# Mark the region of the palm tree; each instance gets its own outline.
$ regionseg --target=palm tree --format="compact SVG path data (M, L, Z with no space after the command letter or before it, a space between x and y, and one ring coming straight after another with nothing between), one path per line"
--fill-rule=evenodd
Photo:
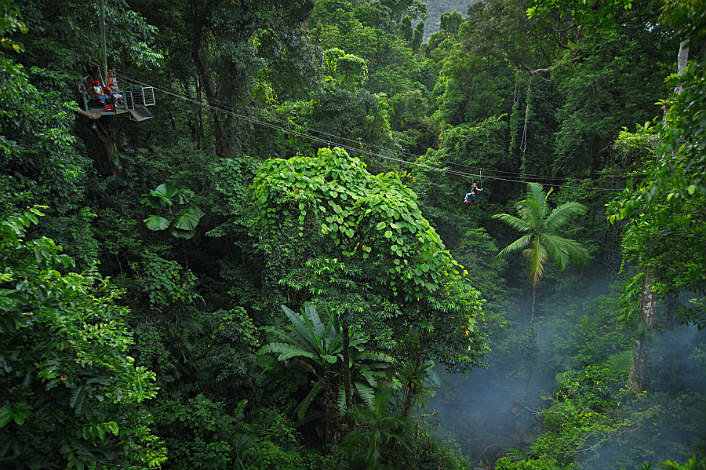
M269 327L265 329L280 341L272 341L259 350L259 354L276 353L280 362L293 359L303 365L315 378L313 385L308 394L297 407L297 418L303 419L310 406L319 397L326 415L325 438L327 445L338 442L341 425L341 414L346 411L347 404L345 398L343 382L344 369L343 327L337 316L330 312L323 322L314 305L306 302L303 314L297 313L283 305L282 309L290 322L289 328ZM350 355L348 369L352 378L352 397L373 407L375 398L375 391L392 359L384 354L365 350L366 338L358 332L350 331Z
M390 454L396 444L409 453L410 449L405 443L406 437L411 435L412 429L412 422L404 416L396 416L390 413L390 408L392 393L391 388L384 388L376 394L373 407L357 407L352 410L352 415L356 423L356 429L346 436L344 444L352 450L351 468L363 468L367 470L373 470L380 469L385 456Z
M543 275L545 262L551 257L557 266L563 270L570 260L581 263L587 261L589 257L587 250L580 244L574 240L557 235L562 226L572 217L586 213L587 209L584 205L576 202L568 202L550 211L548 199L552 189L545 194L540 183L528 183L527 198L517 203L516 207L519 217L514 216L504 213L492 216L502 221L519 231L526 233L498 253L497 257L504 257L511 253L519 251L530 261L530 278L532 286L532 300L530 330L533 328L535 309L536 285L538 281Z

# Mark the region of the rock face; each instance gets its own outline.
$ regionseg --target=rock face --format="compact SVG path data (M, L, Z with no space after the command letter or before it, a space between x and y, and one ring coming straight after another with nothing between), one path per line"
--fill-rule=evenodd
M428 16L425 22L425 27L424 40L426 41L430 35L438 31L440 26L440 18L443 13L456 11L465 16L467 12L468 6L478 0L424 0L427 6Z

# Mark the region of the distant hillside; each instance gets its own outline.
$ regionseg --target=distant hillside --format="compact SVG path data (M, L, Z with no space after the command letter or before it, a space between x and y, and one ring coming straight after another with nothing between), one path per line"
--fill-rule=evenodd
M440 18L443 13L456 11L466 16L468 6L477 0L424 0L427 5L429 15L425 23L425 32L424 39L426 40L430 35L439 30L440 24Z

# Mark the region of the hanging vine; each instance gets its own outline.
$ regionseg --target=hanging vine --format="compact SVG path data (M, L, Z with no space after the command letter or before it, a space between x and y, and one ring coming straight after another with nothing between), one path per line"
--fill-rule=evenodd
M524 123L521 140L519 148L522 154L521 161L521 166L520 170L522 175L524 176L526 172L526 168L527 164L526 160L527 140L527 131L529 119L531 111L531 91L532 77L531 75L528 82L525 100L525 110Z

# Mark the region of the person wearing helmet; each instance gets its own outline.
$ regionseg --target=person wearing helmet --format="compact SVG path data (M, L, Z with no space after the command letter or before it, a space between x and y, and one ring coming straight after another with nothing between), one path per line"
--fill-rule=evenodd
M113 70L110 70L108 77L106 81L107 89L110 94L111 99L114 104L118 104L121 100L123 96L119 91L118 83Z
M476 196L476 191L482 191L482 188L478 187L476 183L474 182L473 181L471 193L470 192L466 194L464 199L464 203L467 204L471 202L471 198L475 198Z
M90 92L95 98L98 102L104 105L106 104L107 96L104 89L100 84L99 80L93 80Z

